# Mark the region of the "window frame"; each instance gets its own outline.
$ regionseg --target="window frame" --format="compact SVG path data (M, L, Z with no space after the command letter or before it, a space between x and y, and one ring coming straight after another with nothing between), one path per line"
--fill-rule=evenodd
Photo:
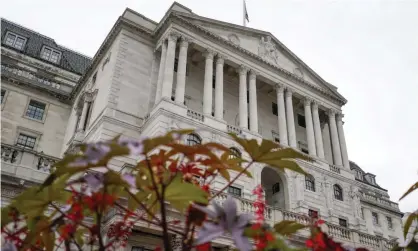
M359 180L363 181L364 177L363 178L364 174L361 170L357 169L355 169L355 178Z
M31 149L32 150L36 151L41 140L42 134L42 132L41 132L24 127L18 125L15 136L14 145L18 146L17 145L18 139L20 134L24 134L24 135L32 137L36 139L34 148ZM26 149L30 149L31 148L24 148ZM22 147L21 145L20 147Z
M187 146L191 146L200 145L202 144L202 139L198 134L194 133L189 133L191 134L188 134L186 138L186 142L185 142ZM191 144L188 142L194 142L197 144ZM193 139L192 139L189 137L193 137L195 138ZM198 139L198 141L194 140L195 139Z
M341 201L344 201L343 190L343 189L340 185L336 184L334 184L333 187L334 199ZM337 192L337 190L340 194L338 196Z
M278 116L278 107L277 103L273 102L272 103L272 114L276 116Z
M48 46L44 45L43 46L40 52L40 58L54 64L60 64L60 62L62 58L62 52L58 50ZM58 58L56 62L52 60L52 56L54 52L58 54ZM48 57L44 57L43 55L45 50L49 50L51 51Z
M17 136L16 142L16 146L21 147L27 149L34 150L36 146L36 137L31 136L24 133L19 133ZM21 137L25 137L24 141L26 142L23 144L20 143L21 139ZM30 141L33 141L33 143L29 145L28 143L29 141L30 138ZM23 142L23 139L22 140Z
M379 225L377 226L381 225L379 223L379 214L376 212L371 212L372 217L372 221L373 225Z
M36 122L44 123L47 116L48 109L49 105L47 102L37 99L30 97L29 96L23 115L23 117L33 121L38 121ZM42 119L38 119L31 117L27 115L27 111L28 111L31 101L45 105L42 117Z
M305 175L305 190L311 191L312 192L316 192L315 179L312 175L308 174L309 175Z
M3 44L5 44L5 45L21 51L23 51L25 48L27 42L27 38L25 37L10 31L7 31L5 35L3 40ZM8 35L12 35L15 36L15 37L12 44L8 44L7 41ZM19 38L23 40L22 47L16 47L16 43Z
M344 218L338 218L338 225L341 227L348 228L348 220ZM343 223L345 224L342 224Z
M235 186L228 186L227 193L235 197L240 197L241 199L242 195L242 188ZM240 193L235 193L234 191L238 191Z
M298 112L297 116L297 120L298 124L299 127L306 128L306 119L305 115L299 114ZM301 124L302 122L302 126Z
M316 219L319 218L319 211L311 208L309 208L308 211L308 215L310 218L314 218ZM316 216L314 217L314 214L316 214Z
M392 217L388 216L386 216L386 218L388 229L393 229L393 222Z

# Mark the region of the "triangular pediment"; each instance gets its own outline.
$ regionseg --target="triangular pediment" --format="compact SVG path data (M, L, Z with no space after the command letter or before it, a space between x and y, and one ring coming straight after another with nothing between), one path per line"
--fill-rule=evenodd
M338 89L325 81L269 32L254 29L229 23L224 22L203 17L194 14L180 13L181 17L206 30L221 37L227 41L229 41L254 54L259 56L266 61L291 73L303 79L318 88L325 90L338 98L338 99L345 100L336 90Z

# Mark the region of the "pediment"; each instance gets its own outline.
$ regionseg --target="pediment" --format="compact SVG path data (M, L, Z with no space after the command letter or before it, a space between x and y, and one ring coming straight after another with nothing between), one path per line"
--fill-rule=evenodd
M220 21L206 18L193 14L181 14L182 17L208 31L219 36L252 53L259 56L266 61L291 73L301 78L320 89L326 90L340 99L344 100L344 98L337 92L335 87L326 82L286 47L276 38L271 33Z

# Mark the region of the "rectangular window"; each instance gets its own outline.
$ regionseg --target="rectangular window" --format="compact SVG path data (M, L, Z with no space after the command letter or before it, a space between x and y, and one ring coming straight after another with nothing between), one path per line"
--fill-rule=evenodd
M310 209L308 211L308 216L312 218L318 218L318 211Z
M26 113L26 116L37 120L43 120L43 118L46 106L45 104L34 100L30 100Z
M61 56L61 52L57 50L55 50L49 47L45 46L44 46L41 51L41 55L40 53L41 58L49 61L53 63L57 63L58 64L60 60Z
M0 103L3 104L3 100L5 96L6 92L5 90L1 90L1 102Z
M339 225L346 228L348 227L347 221L348 220L344 219L339 218Z
M241 189L233 186L229 186L228 189L228 193L234 196L241 197Z
M305 117L306 116L298 114L298 125L301 127L306 128L306 124Z
M23 50L24 47L27 39L24 37L11 32L7 32L4 41L4 43L9 46L13 47L19 50Z
M372 218L373 224L378 225L379 225L379 218L377 213L376 212L372 212Z
M276 103L272 102L272 111L273 115L278 116L278 107Z
M394 228L393 227L393 225L392 218L390 217L386 216L388 227L390 229Z
M19 134L16 145L27 148L33 149L35 146L36 138L34 137L23 134Z

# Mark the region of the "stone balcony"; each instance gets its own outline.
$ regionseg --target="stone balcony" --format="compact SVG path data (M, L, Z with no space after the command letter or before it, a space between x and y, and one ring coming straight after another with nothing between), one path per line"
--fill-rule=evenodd
M46 155L41 152L37 152L30 149L15 146L6 144L1 144L1 167L2 165L1 171L2 175L17 177L23 180L26 180L38 183L42 182L49 175L50 171L53 166L59 159L51 156Z

